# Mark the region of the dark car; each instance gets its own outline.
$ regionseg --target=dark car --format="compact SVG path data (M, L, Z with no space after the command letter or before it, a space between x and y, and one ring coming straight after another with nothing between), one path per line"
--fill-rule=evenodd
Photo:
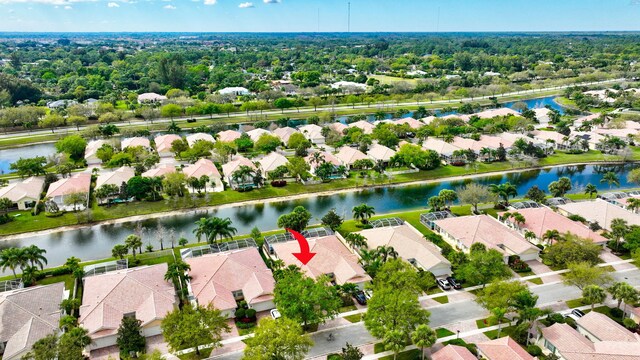
M578 309L573 309L571 313L577 317L580 318L584 316L585 314L585 313Z
M462 287L460 283L455 278L451 277L447 277L446 279L451 286L452 287L457 290L461 289Z
M437 279L437 285L443 290L450 290L451 288L451 286L447 280L443 279Z
M365 292L359 291L354 296L354 297L358 303L358 304L362 305L366 305L367 303L367 299L364 293Z

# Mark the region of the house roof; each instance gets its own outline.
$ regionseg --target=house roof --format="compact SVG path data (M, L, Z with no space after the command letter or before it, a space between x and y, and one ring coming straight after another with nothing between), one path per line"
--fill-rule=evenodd
M541 330L544 338L553 345L565 360L640 360L640 341L621 341L617 338L616 341L600 341L592 342L573 328L566 324L557 323Z
M87 159L96 155L97 150L105 144L110 144L108 141L104 140L95 140L87 143L85 150L85 153L84 158Z
M422 145L423 149L432 150L436 152L441 155L448 156L452 156L453 152L460 149L460 148L450 143L448 143L442 140L430 137L424 141Z
M90 191L91 179L91 174L87 173L76 173L70 177L61 179L51 184L50 185L46 197L53 197L67 195L73 193L87 193Z
M44 178L35 177L31 177L20 182L12 183L4 187L0 187L0 198L7 198L15 203L25 199L39 199L44 186Z
M166 96L160 95L156 93L144 93L139 95L138 96L137 100L141 102L150 101L157 101L166 100L167 98Z
M342 134L344 130L349 128L348 126L342 123L338 122L335 122L328 125L329 128L341 134Z
M367 153L368 156L376 161L380 160L383 161L389 161L396 153L395 151L383 145L378 144L374 144L370 146L370 147Z
M346 146L343 146L338 152L335 156L345 165L351 165L358 160L369 159L369 157L357 149Z
M215 144L215 140L213 136L209 134L205 133L195 133L187 136L186 137L187 143L188 141L189 146L193 146L194 143L198 141L207 141Z
M291 135L299 132L295 129L290 127L281 127L283 128L278 128L273 131L273 134L281 139L283 143L287 144Z
M543 207L533 208L518 209L517 212L524 216L527 221L521 227L533 232L540 240L546 231L551 230L556 230L561 233L571 233L578 236L592 241L599 244L609 241L601 235L593 231L588 227L580 222L574 221L553 211L549 207L541 206Z
M542 329L542 333L545 339L551 343L559 352L563 354L566 352L594 352L594 347L592 342L565 323L556 323L551 326Z
M188 274L193 278L190 282L193 293L199 304L211 304L218 309L225 310L235 309L237 305L232 291L242 290L243 295L248 304L252 304L273 299L273 292L275 284L272 272L265 264L256 248L251 247L233 252L211 254L184 260L192 267Z
M133 147L140 146L146 148L150 148L150 142L148 138L142 137L134 137L130 138L127 138L122 140L121 144L121 148L124 149L128 147Z
M59 304L64 299L64 283L56 283L45 286L37 286L0 293L0 343L6 342L5 352L2 359L11 359L29 350L36 341L58 330L61 313Z
M292 241L277 243L271 245L278 257L287 265L295 265L299 267L309 276L315 278L325 274L334 273L337 284L352 283L359 283L371 280L364 270L358 263L358 257L347 249L343 243L334 235L314 238L307 238L310 247L310 251L317 254L304 266L293 254L299 252L299 245L296 241Z
M578 327L583 329L587 332L592 335L600 341L636 342L640 342L640 336L629 331L607 316L603 314L593 311L592 311L575 321Z
M145 172L141 174L144 177L151 177L164 176L170 173L173 173L177 171L175 166L174 166L170 164L160 164L160 165Z
M175 295L175 290L172 284L164 280L164 276L168 268L167 263L139 267L106 273L101 275L92 276L84 278L83 304L80 308L79 324L88 330L90 337L97 338L115 334L124 315L134 312L137 319L141 320L143 328L146 324L163 318L168 312L172 311L177 303Z
M240 166L248 166L255 170L257 169L253 162L245 157L239 156L233 160L223 165L222 164L223 174L228 177L232 175Z
M437 266L444 265L450 267L449 261L442 256L439 248L432 243L424 239L422 235L407 224L396 226L390 226L368 229L358 232L366 238L369 248L376 248L380 246L391 246L397 251L399 256L405 260L414 259L423 268L428 271Z
M520 113L512 109L503 107L503 108L494 109L490 109L473 114L472 113L472 117L473 115L477 116L482 119L488 119L493 118L499 116L510 116L508 115L520 116Z
M470 352L466 347L455 345L447 345L441 349L431 355L431 360L477 360L477 357Z
M310 140L319 139L324 139L324 136L322 134L322 127L319 126L314 124L307 124L309 125L304 125L299 127L298 129L306 138Z
M120 168L113 171L101 173L98 177L96 181L96 189L106 184L116 185L116 186L120 187L123 182L126 183L130 179L135 176L135 170L130 167L124 166Z
M171 151L172 143L177 140L181 140L181 137L175 134L167 134L165 135L161 135L156 137L154 140L156 147L157 152L164 152Z
M484 244L488 248L492 248L497 250L505 255L518 255L532 250L539 251L539 249L528 242L521 234L501 223L494 218L488 215L476 215L474 216L468 216L449 218L435 221L435 224L444 231L463 244L466 248L470 248L473 243L479 242Z
M407 124L414 129L418 129L425 125L421 122L413 118L409 117L410 118L403 118L395 120L394 123L398 125Z
M254 142L258 140L261 136L265 134L269 134L270 136L271 132L269 131L261 128L257 128L252 130L246 132L246 133Z
M640 215L633 213L618 206L601 199L595 199L595 200L570 203L558 206L558 208L571 214L576 214L581 216L590 222L597 222L603 228L609 230L613 219L619 218L627 221L628 225L640 225Z
M194 177L199 178L206 175L211 180L215 178L222 178L217 168L214 163L210 160L206 159L200 159L195 163L187 166L182 169L183 173L188 177Z
M357 127L363 130L364 134L370 134L372 133L375 126L371 123L367 121L363 120L360 120L355 122L348 125L348 127L352 128L353 127Z
M547 131L537 130L532 132L533 136L537 139L544 142L549 141L554 141L554 142L559 144L564 142L567 136L564 135L560 133L553 131Z
M272 152L259 160L260 167L264 173L266 173L274 170L280 166L286 166L289 162L286 157L276 152Z
M225 130L227 131L222 131L217 134L218 140L224 142L232 142L237 139L241 137L242 134L240 132L233 130Z
M534 360L535 358L527 353L527 351L511 338L508 336L476 344L480 352L489 360Z
M339 159L334 155L328 152L324 151L318 151L310 153L306 158L305 156L305 161L311 165L311 167L316 167L319 165L314 162L310 161L314 158L314 153L319 153L321 154L321 158L326 162L328 162L334 165L334 166L338 166L342 165L341 160Z

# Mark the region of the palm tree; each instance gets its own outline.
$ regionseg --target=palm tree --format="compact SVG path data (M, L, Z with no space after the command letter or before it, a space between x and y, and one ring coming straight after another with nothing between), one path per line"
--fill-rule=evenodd
M620 241L629 231L629 227L627 221L619 218L616 218L611 221L610 229L612 230L610 232L612 236L616 243L616 251L620 250L619 249L619 245Z
M528 230L525 230L524 235L525 239L529 241L531 241L537 238L536 234L532 231Z
M517 187L509 182L501 184L491 184L489 187L489 191L495 194L499 197L503 199L505 206L509 206L509 198L517 196Z
M375 214L375 210L374 207L368 205L363 203L363 204L353 207L352 211L355 219L359 219L360 220L362 224L366 224L369 218Z
M179 286L181 296L184 296L184 289L185 283L190 277L186 274L191 268L189 264L180 260L175 262L168 265L168 269L164 276L165 281L170 281L174 283L174 286Z
M351 247L356 248L367 248L368 244L367 245L367 240L363 235L355 233L349 233L345 238L346 241Z
M127 237L124 242L127 247L132 250L132 254L134 259L136 259L136 249L139 249L142 245L142 241L141 239L138 235L132 234L128 236Z
M23 268L28 264L24 255L24 251L20 248L13 247L5 249L0 252L0 267L4 272L8 267L12 271L15 278L17 278L16 269L19 268Z
M507 312L507 308L497 307L490 311L492 315L490 316L498 322L498 331L497 336L499 339L501 332L501 327L503 320L508 320L505 316Z
M112 257L122 259L124 259L124 256L128 254L129 249L126 245L120 244L116 244L112 249Z
M159 195L161 190L162 190L162 182L163 178L161 177L155 176L157 177L151 177L149 181L149 186L151 187L153 195L153 200L155 201L157 196Z
M628 197L626 206L628 210L635 212L639 209L640 209L640 198L629 198Z
M594 311L595 304L604 302L607 296L605 290L599 286L595 285L588 285L583 289L582 293L583 297L591 306L591 311Z
M548 230L543 234L542 239L547 241L547 243L551 244L551 242L555 240L556 241L561 239L563 237L562 236L558 230L552 229L553 230Z
M624 313L626 313L626 305L629 303L633 303L637 302L640 295L635 289L634 287L625 282L616 282L610 287L606 290L612 295L613 300L617 300L617 308L620 309L621 304L624 300L625 306Z
M231 226L232 222L230 218L223 219L216 217L212 217L210 218L202 218L196 222L197 228L193 230L199 240L202 235L205 235L205 237L210 244L215 243L216 239L231 238L236 234L237 230L235 227Z
M46 258L44 255L47 251L44 249L42 249L35 245L31 245L23 249L24 254L28 262L33 266L38 266L42 271L44 265L48 263Z
M603 177L600 181L600 183L607 183L609 186L611 190L613 184L618 187L620 186L620 182L618 176L613 172L609 171L603 175Z
M516 212L512 214L511 217L518 228L524 224L525 222L526 224L526 218L521 214L517 212Z
M437 339L437 335L435 331L425 324L419 324L411 335L411 339L414 345L421 349L421 360L424 360L424 348L431 347L436 343Z
M241 165L232 175L232 179L236 184L245 186L244 185L248 182L248 179L253 179L255 175L255 170L250 167L246 165ZM250 181L253 182L253 180Z
M206 230L205 232L207 218L203 217L196 221L195 224L197 226L193 231L199 243L200 242L203 235L205 235L206 238Z
M585 194L589 195L589 198L592 198L593 195L597 195L598 191L595 185L588 183L585 187Z
M381 257L382 262L385 262L390 258L396 259L398 256L398 252L391 246L384 246L384 245L376 248L377 255Z

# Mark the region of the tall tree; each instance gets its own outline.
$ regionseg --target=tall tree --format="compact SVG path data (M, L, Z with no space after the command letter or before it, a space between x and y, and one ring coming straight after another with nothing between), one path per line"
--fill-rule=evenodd
M302 206L296 206L290 214L284 214L279 217L277 221L278 227L283 228L288 228L300 232L304 230L307 226L312 216L308 210Z
M458 195L460 202L472 205L475 213L478 213L478 205L483 203L487 203L495 201L496 196L491 192L487 186L480 184L475 183L471 183L458 190Z
M602 183L607 183L611 189L613 185L614 185L619 188L620 184L619 178L616 173L609 171L603 175L603 178L599 181Z
M122 318L121 323L118 329L116 343L119 348L121 358L129 358L132 353L134 354L144 352L146 344L146 338L142 335L141 320L136 319L135 316L126 316Z
M459 268L459 276L472 284L482 284L484 285L492 281L509 277L512 274L504 262L502 254L494 249L487 250L471 251L469 257L469 261Z
M161 324L162 333L169 346L172 351L182 350L188 348L195 348L197 355L200 355L200 346L209 344L214 348L221 347L222 333L230 331L227 320L218 309L216 309L210 304L206 307L200 306L194 307L190 304L186 304L182 309L176 309L166 315Z
M424 360L424 349L433 346L437 340L437 336L435 331L425 324L419 324L416 328L411 335L411 339L414 345L421 349L421 359Z
M588 285L582 289L582 294L583 298L587 303L591 305L591 310L593 311L595 304L603 303L606 298L606 291L598 285Z
M314 342L308 336L303 334L302 330L298 322L294 320L283 317L276 320L265 318L261 319L254 333L254 336L245 340L246 346L242 360L303 360Z
M583 262L579 263L572 263L568 265L569 272L565 274L563 282L568 285L575 286L581 290L583 290L588 286L592 285L603 286L611 281L611 277L605 268L594 266L587 262Z

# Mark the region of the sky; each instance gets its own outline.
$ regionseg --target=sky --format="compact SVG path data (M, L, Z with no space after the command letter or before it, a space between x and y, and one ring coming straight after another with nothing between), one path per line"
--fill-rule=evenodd
M35 32L290 32L346 32L348 28L347 3L351 4L350 31L355 32L433 32L514 31L629 31L640 30L640 0L537 0L533 1L515 0L0 0L0 31Z

